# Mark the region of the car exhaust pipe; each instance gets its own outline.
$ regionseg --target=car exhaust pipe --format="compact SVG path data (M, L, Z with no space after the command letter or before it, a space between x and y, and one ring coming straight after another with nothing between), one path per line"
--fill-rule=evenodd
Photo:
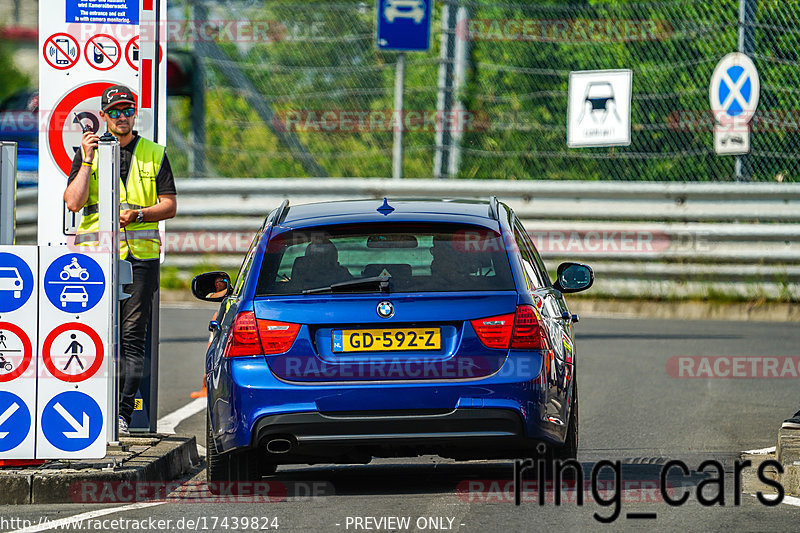
M288 453L292 449L294 445L292 441L286 438L278 437L280 438L274 438L267 442L266 448L269 453L276 454L283 454Z

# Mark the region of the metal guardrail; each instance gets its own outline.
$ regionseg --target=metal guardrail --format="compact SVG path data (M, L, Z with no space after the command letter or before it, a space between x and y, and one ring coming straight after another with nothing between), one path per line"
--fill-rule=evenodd
M597 275L596 292L609 295L630 296L705 296L711 293L756 297L800 299L800 184L727 183L722 184L547 181L335 179L318 180L296 179L177 179L179 199L178 216L167 223L167 265L187 269L202 264L238 269L254 230L260 227L265 215L287 197L292 205L360 198L487 198L494 194L516 211L551 268L564 258L592 263ZM36 189L19 190L17 217L17 242L35 242Z

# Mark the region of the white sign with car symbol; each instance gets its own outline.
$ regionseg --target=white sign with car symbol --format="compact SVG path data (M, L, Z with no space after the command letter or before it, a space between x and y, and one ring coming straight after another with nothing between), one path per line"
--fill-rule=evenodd
M570 73L568 97L567 138L567 147L614 146L628 146L631 142L631 116L632 70L603 70L601 71L575 71Z
M384 9L383 16L391 23L400 18L405 18L412 19L415 24L420 24L425 17L425 13L426 5L424 0L387 0Z

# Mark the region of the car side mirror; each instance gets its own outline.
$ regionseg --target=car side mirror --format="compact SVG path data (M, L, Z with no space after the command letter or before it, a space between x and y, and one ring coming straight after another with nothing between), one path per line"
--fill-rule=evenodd
M594 281L594 274L592 269L587 265L570 262L566 262L558 265L556 280L554 287L563 293L573 293L582 291L591 287Z
M193 296L201 300L213 302L219 302L223 300L233 292L232 284L229 276L226 272L218 271L201 274L193 278L191 287Z

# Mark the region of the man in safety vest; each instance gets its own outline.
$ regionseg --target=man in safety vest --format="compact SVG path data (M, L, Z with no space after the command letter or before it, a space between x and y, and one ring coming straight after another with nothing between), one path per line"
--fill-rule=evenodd
M119 435L127 435L144 364L146 330L151 314L153 295L158 283L159 261L161 243L158 232L158 222L175 216L177 205L174 179L164 147L139 136L134 129L136 106L134 95L128 87L118 85L107 88L102 94L100 116L120 144L120 217L122 232L121 257L132 263L133 283L123 289L132 296L120 303L121 357L119 368ZM83 216L74 242L81 246L97 245L99 241L98 188L98 160L96 154L99 138L95 132L88 131L83 134L81 149L76 152L64 197L67 206L73 213L83 209Z

